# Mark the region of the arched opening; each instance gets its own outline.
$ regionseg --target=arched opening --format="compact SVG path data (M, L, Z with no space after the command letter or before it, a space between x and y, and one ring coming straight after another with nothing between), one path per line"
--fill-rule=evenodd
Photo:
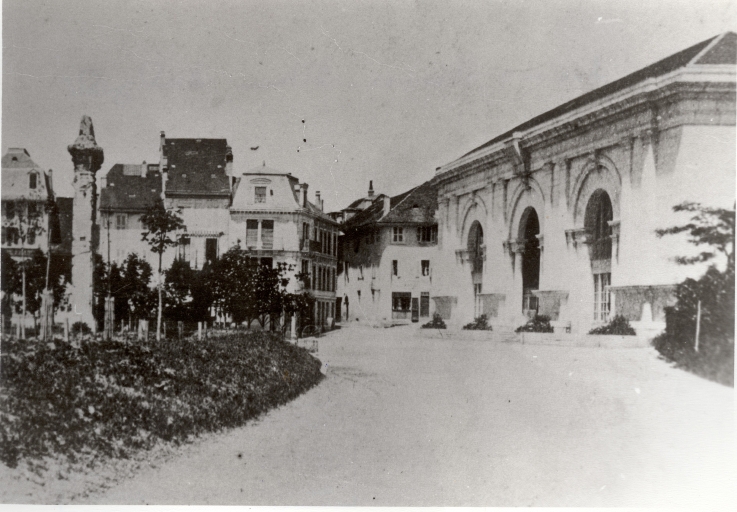
M523 242L524 246L522 254L522 277L523 299L522 310L528 316L533 316L537 313L538 307L538 299L533 292L539 289L540 267L540 248L538 236L540 232L539 218L535 209L529 206L523 213L521 218L520 225L519 239Z
M597 189L590 197L586 206L584 221L584 226L588 237L589 253L594 283L594 321L603 322L608 320L611 307L611 298L609 288L611 281L612 231L610 223L613 219L613 210L611 200L607 192L602 189Z
M474 221L471 226L468 237L467 246L468 253L471 266L471 273L473 286L474 300L474 317L479 317L482 313L482 308L481 299L483 275L483 230L479 221Z

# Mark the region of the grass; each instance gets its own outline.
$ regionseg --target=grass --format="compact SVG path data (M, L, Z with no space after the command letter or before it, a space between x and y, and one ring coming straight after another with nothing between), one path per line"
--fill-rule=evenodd
M20 340L3 339L0 378L0 461L11 468L23 461L41 460L46 457L62 458L73 464L78 460L88 461L106 457L127 458L160 442L182 443L202 433L238 426L270 409L287 402L314 386L321 380L320 362L303 349L282 341L269 332L240 332L200 341L193 339L139 342L105 341L88 336L77 342Z

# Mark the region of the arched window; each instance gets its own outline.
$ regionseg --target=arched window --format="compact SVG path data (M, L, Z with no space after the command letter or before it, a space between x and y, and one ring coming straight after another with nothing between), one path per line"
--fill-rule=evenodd
M609 195L602 189L598 189L591 196L587 204L584 221L586 231L589 238L589 252L592 263L592 271L594 282L594 320L598 322L604 322L608 320L611 307L611 295L609 289L611 282L612 231L610 223L613 219L613 209Z
M38 174L35 172L31 172L29 175L29 188L32 189L36 189L37 187Z
M612 252L612 243L611 239L612 229L609 222L613 220L613 210L611 201L609 196L603 189L598 189L591 196L587 204L586 209L584 222L585 228L589 237L590 249L590 258L593 260L610 260Z
M467 246L473 274L474 273L480 273L483 269L483 254L482 250L483 244L483 229L478 221L474 221L469 231Z
M540 225L538 216L536 210L529 206L523 213L520 220L519 237L524 243L524 250L522 254L522 276L523 298L522 308L524 313L529 316L533 316L538 310L538 299L533 292L539 289L540 273L540 245L538 236L540 233Z

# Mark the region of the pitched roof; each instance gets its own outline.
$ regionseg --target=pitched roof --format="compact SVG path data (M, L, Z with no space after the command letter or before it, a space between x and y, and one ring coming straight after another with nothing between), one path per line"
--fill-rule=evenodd
M435 214L438 208L436 180L430 180L411 190L404 198L391 208L390 212L378 222L385 224L388 223L395 224L399 223L428 224L436 222Z
M229 150L226 139L172 139L168 138L164 140L163 152L167 159L168 171L168 180L166 186L167 195L230 196L230 187L226 170L226 156Z
M6 200L26 199L37 200L45 200L49 193L53 194L50 181L46 172L32 160L26 149L22 148L9 148L7 152L2 158L2 198ZM36 171L38 175L35 188L31 190L29 176L30 171ZM43 179L42 184L38 179Z
M146 177L142 177L141 165L121 164L115 164L107 174L107 185L101 190L100 203L100 210L107 210L144 211L161 197L161 175L159 171L150 170L146 173ZM139 168L139 172L135 173L135 168Z
M722 38L693 64L735 64L737 60L737 34L730 32L710 38L654 63L622 78L586 93L555 108L533 118L496 137L467 153L462 158L510 138L516 132L521 132L558 117L651 78L662 76L688 65L711 43L720 38Z
M436 180L433 179L403 193L390 198L390 212L384 217L383 204L384 193L377 195L373 203L367 208L359 212L344 223L344 230L348 231L375 224L429 224L435 222L435 213L437 209L437 191Z

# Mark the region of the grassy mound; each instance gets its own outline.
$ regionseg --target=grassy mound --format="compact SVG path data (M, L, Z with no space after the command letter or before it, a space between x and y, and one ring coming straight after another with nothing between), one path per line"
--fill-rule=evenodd
M241 333L200 341L193 339L140 342L104 341L88 337L77 343L3 340L0 379L0 461L13 468L21 461L62 456L71 463L80 458L117 457L125 458L162 440L177 443L197 434L240 425L274 407L287 402L317 384L321 380L320 363L305 350L279 340L267 332Z

